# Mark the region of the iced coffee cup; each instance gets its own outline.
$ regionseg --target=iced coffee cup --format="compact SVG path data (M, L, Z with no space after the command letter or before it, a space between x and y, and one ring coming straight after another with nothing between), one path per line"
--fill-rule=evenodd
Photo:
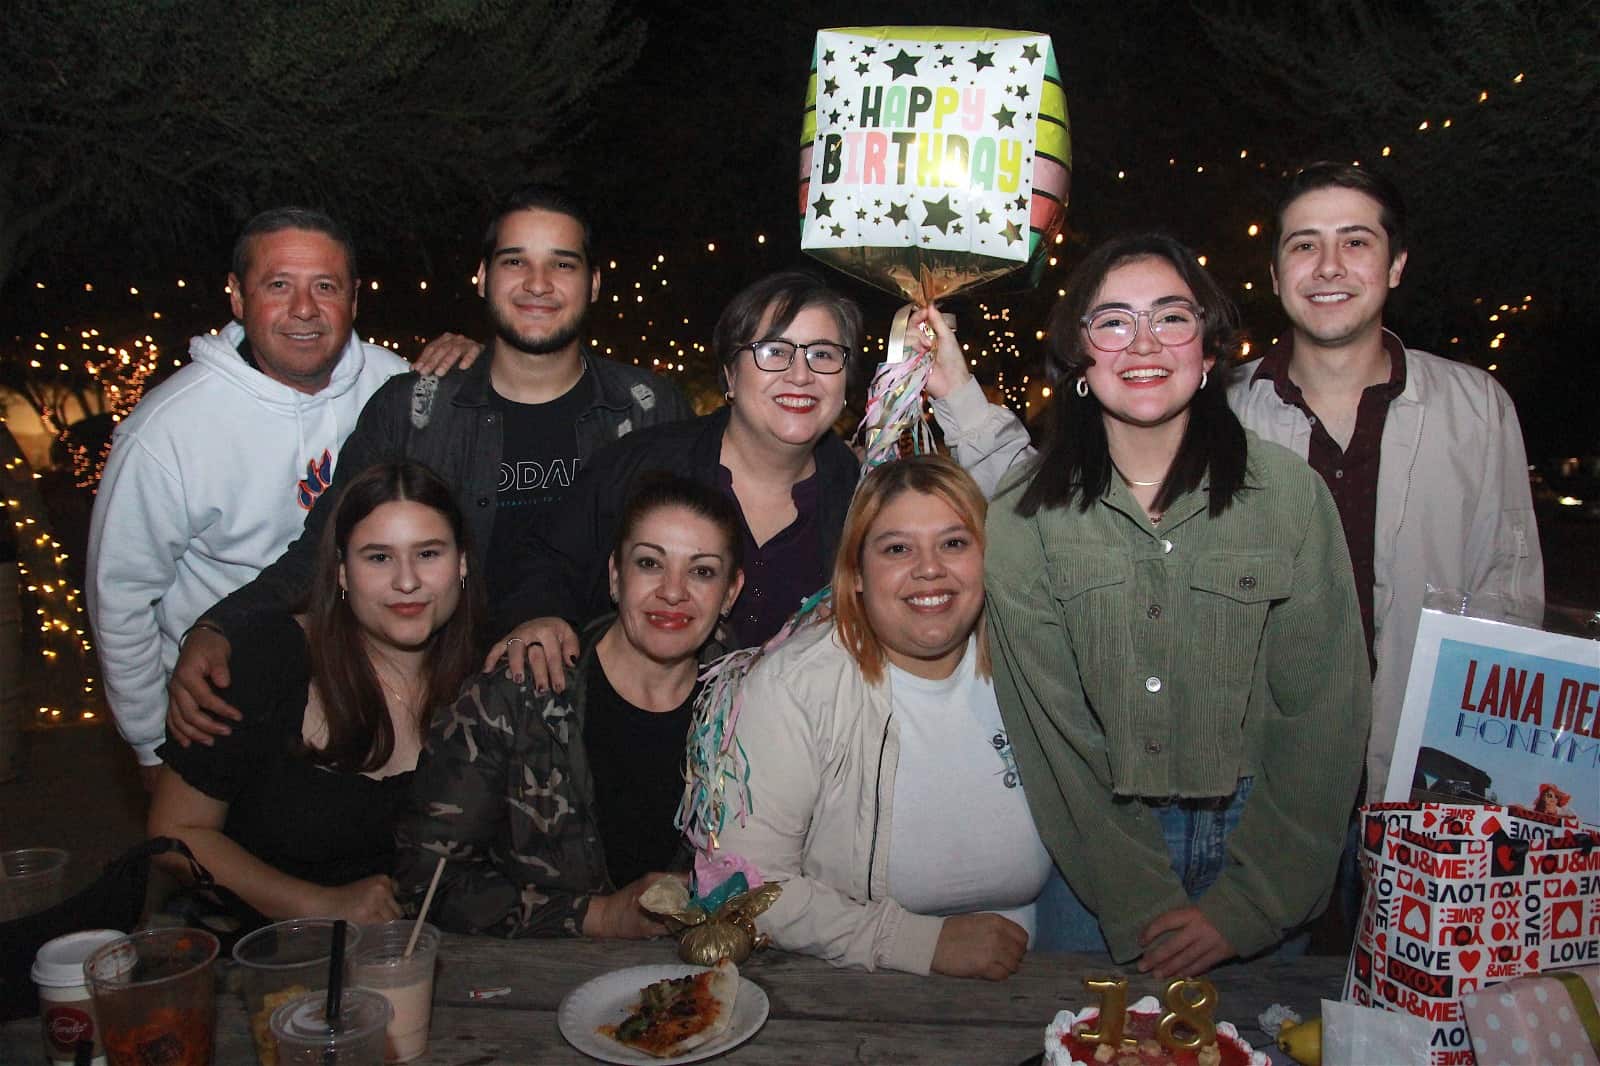
M55 1066L73 1066L79 1041L92 1042L92 1066L107 1066L95 1024L92 1003L84 972L84 961L103 945L124 935L116 930L90 930L70 934L50 940L39 949L31 972L38 994L46 1060Z
M269 1021L278 1007L305 994L327 989L335 926L333 919L291 919L260 928L239 941L232 952L240 978L240 987L260 1066L280 1066L276 1043L270 1032ZM361 940L361 927L347 924L345 939L346 974L349 960Z
M404 953L416 922L409 920L394 920L381 925L364 927L361 946L352 962L351 978L356 986L380 992L392 1004L393 1016L388 1025L385 1061L389 1063L408 1062L426 1052L430 1022L434 971L440 935L433 926L423 923L412 955L407 959Z

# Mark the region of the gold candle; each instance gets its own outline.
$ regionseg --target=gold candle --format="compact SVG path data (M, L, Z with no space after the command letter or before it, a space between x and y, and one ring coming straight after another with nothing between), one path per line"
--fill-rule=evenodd
M1099 1014L1095 1028L1078 1031L1077 1036L1085 1042L1108 1046L1118 1052L1125 1046L1136 1045L1135 1039L1125 1039L1127 979L1095 979L1085 978L1083 983L1088 991L1099 994Z
M1165 1012L1158 1023L1157 1038L1162 1045L1172 1051L1186 1050L1193 1051L1215 1043L1214 1013L1218 998L1216 988L1209 980L1178 978L1168 982L1164 996ZM1180 1023L1193 1033L1187 1038L1178 1036L1175 1030Z

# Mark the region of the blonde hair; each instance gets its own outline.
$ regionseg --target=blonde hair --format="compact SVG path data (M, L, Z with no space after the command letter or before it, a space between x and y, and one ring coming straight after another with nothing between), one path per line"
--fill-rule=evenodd
M884 464L871 471L859 485L845 520L832 577L835 624L840 641L857 662L865 681L874 685L883 678L886 655L883 644L871 626L857 582L861 580L863 547L873 523L891 502L908 491L932 496L948 504L971 532L980 551L984 549L987 502L977 484L959 465L944 455L922 455ZM978 643L977 671L980 677L990 676L990 658L985 635L984 616L980 614L976 628Z

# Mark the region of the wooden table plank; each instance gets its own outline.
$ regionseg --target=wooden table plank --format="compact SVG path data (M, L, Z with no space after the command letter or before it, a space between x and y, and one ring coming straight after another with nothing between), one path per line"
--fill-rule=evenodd
M716 1060L755 1066L842 1063L1010 1066L1039 1051L1043 1029L1059 1008L1088 1003L1081 980L1121 973L1105 957L1034 954L1008 982L991 982L837 970L817 960L770 950L757 954L740 970L769 994L772 1016L754 1039ZM671 942L512 941L446 936L441 946L430 1049L417 1066L519 1066L593 1062L564 1042L555 1021L561 999L584 981L625 967L677 961ZM1212 975L1222 997L1220 1016L1251 1031L1257 1014L1272 1002L1285 1002L1307 1014L1317 1013L1319 998L1338 998L1344 960L1326 957L1256 962L1223 968ZM219 990L217 1065L251 1064L255 1057L238 997ZM29 1018L0 1028L0 1063L39 1061L38 1020ZM510 995L490 1000L472 1000L469 989L510 986ZM1156 992L1156 982L1129 973L1131 996Z

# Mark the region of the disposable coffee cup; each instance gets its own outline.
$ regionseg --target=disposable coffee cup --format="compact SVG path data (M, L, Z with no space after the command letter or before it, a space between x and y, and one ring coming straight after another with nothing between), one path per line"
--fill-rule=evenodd
M39 948L31 973L37 989L42 1023L45 1059L54 1066L74 1066L77 1044L86 1040L94 1043L92 1066L107 1066L95 1020L92 1001L85 979L84 963L99 947L123 936L120 931L103 929L78 932L53 939Z
M276 1057L280 1066L381 1066L384 1062L387 1026L393 1013L388 1000L380 994L369 990L355 988L342 991L338 1026L330 1025L326 1015L327 993L310 993L280 1005L270 1018L270 1032L276 1043Z
M389 1063L409 1062L426 1052L430 1025L434 970L440 938L438 929L423 922L411 957L405 957L405 948L417 923L411 920L394 920L379 925L364 927L361 946L352 963L351 974L356 986L380 992L393 1006L393 1016L389 1023L385 1061Z

